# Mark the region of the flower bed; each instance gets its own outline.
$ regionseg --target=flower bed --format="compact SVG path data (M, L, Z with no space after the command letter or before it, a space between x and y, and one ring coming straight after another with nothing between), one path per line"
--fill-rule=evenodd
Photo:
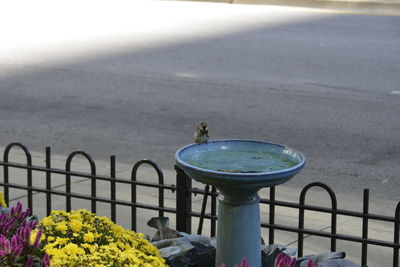
M106 217L100 217L86 210L81 210L68 212L62 211L52 211L50 216L43 218L39 223L36 217L29 217L30 209L22 211L22 204L18 202L17 207L7 208L0 191L0 266L15 267L23 266L27 267L90 266L103 267L110 266L117 267L121 266L134 267L162 267L167 266L164 259L160 255L158 249L145 239L143 234L128 230L114 223Z
M53 211L50 216L44 218L40 221L39 228L43 229L44 237L42 241L44 251L49 254L51 261L51 266L140 266L166 266L164 259L160 257L158 249L145 239L143 234L133 232L113 223L112 221L105 217L99 217L85 210L79 210L68 213L64 211Z
M179 237L150 243L143 234L128 230L114 223L106 217L100 217L86 210L80 210L68 212L62 211L52 211L50 215L39 222L35 216L29 216L30 209L22 210L22 204L18 202L15 207L7 208L0 191L0 267L57 267L61 266L74 267L86 266L103 267L164 267L191 266L210 267L215 261L216 240L202 236L179 233L168 228L168 218L153 218L149 221L160 221L155 225L159 236L163 236L167 232L173 231L177 233ZM262 247L262 267L320 267L330 263L340 266L358 266L353 263L344 259L345 254L341 252L324 253L300 258L290 258L296 254L279 245L270 245ZM244 259L239 267L250 267Z

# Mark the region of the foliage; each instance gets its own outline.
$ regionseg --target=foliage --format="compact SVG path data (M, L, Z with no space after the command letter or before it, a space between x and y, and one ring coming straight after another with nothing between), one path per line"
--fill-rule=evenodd
M39 226L43 231L45 237L43 241L44 246L44 250L51 258L51 267L66 266L93 266L100 267L111 266L115 267L122 266L142 267L161 266L166 266L164 259L160 257L158 249L145 239L143 234L133 232L115 224L106 217L99 217L85 210L79 210L68 213L64 211L53 211L49 216L42 219Z
M49 259L48 255L43 253L40 248L41 244L42 231L35 229L38 223L37 221L28 217L30 213L29 208L22 212L22 205L19 201L16 206L9 209L4 207L0 200L1 205L0 210L0 266L8 266L12 267L27 266L25 267L37 266L46 267L50 265Z

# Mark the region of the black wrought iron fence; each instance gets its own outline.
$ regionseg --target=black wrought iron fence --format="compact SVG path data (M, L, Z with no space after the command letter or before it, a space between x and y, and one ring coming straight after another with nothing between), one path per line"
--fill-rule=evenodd
M116 161L115 156L110 156L110 175L97 175L96 170L96 163L90 155L82 151L75 151L68 156L65 165L65 170L52 167L51 148L47 147L45 151L45 166L32 165L32 156L29 150L23 145L19 143L11 143L4 149L3 159L0 163L3 169L3 181L0 182L6 203L10 201L10 188L26 190L27 205L34 214L34 207L33 194L38 192L46 195L46 208L47 216L52 211L52 195L65 197L65 210L69 212L72 208L71 199L83 199L91 201L91 212L97 212L97 203L108 203L110 207L110 219L117 223L116 211L119 206L125 206L130 207L131 223L131 229L136 231L138 218L137 213L138 208L156 211L161 218L166 213L176 214L176 230L192 233L192 217L199 217L199 222L196 234L202 234L204 220L210 220L210 236L216 236L217 208L217 200L218 194L216 188L207 186L203 189L192 188L192 180L176 165L176 184L165 184L163 172L157 164L150 160L142 160L133 165L130 179L116 177ZM261 227L269 228L268 237L269 244L273 244L275 240L275 230L286 231L298 234L298 255L303 256L304 235L310 235L324 237L330 239L330 251L336 251L337 240L342 240L360 243L362 247L361 258L361 266L367 266L368 254L368 245L372 245L393 248L393 267L399 267L399 255L400 201L394 212L394 217L378 215L369 213L369 189L364 189L363 212L358 212L338 209L336 195L330 187L321 183L311 183L302 189L298 203L275 200L275 187L270 188L269 199L261 199L260 203L269 205L269 223L262 222ZM392 242L368 238L368 220L373 220L393 223L394 234ZM307 229L304 226L306 210L322 212L330 214L331 218L330 232ZM338 234L336 230L338 215L362 218L362 236ZM275 223L276 216L275 207L286 207L298 209L298 228ZM307 192L314 187L323 188L330 196L331 204L330 208L305 204ZM137 186L158 188L158 203L142 203L137 201ZM71 192L71 177L82 177L90 180L90 194L84 194ZM147 165L153 168L157 174L157 182L147 182L137 180L137 171L143 165ZM90 168L90 173L73 171L71 167L72 160L78 155L86 159ZM26 184L14 183L9 171L13 168L26 170ZM26 162L10 162L10 153L13 148L21 148L25 155ZM164 190L168 190L176 194L176 207L164 207ZM110 197L97 196L97 181L109 182ZM65 192L52 185L52 178L55 174L65 176ZM130 200L118 198L117 185L125 185L130 187ZM194 194L204 195L200 211L192 211L192 198ZM33 172L45 173L45 186L38 186L33 183ZM210 212L206 212L207 202L210 198Z
M27 205L34 214L33 192L46 193L46 207L47 215L51 214L52 206L52 195L65 196L65 210L69 212L72 208L71 199L81 199L90 200L91 204L91 211L95 213L97 210L97 202L110 204L110 218L116 223L116 215L117 205L131 207L131 229L136 231L137 215L137 208L152 210L158 211L160 217L164 216L164 212L177 213L175 208L169 208L164 206L164 190L176 191L176 186L164 184L164 178L163 173L158 165L150 160L142 160L138 162L133 166L130 179L116 178L116 163L115 156L110 156L110 175L106 176L96 174L96 163L90 155L82 151L76 151L70 154L67 158L65 166L65 170L51 167L51 151L50 147L46 147L45 154L45 166L37 166L32 164L32 157L30 151L23 145L19 143L12 143L5 148L3 156L3 160L0 164L3 168L3 180L0 184L3 188L4 198L7 204L10 199L10 188L26 190ZM154 188L158 188L158 201L157 205L145 203L141 203L137 201L137 186L141 186ZM80 177L90 179L90 194L84 194L71 192L71 177ZM146 182L137 180L137 171L141 165L148 165L156 170L158 182ZM71 170L71 165L73 158L79 155L87 159L90 169L90 173L80 172ZM14 183L10 177L9 168L26 169L26 176L27 180L26 184ZM14 162L9 162L10 153L13 148L20 148L24 152L26 159L26 163ZM110 183L110 198L97 196L97 181L106 181ZM52 187L52 174L65 175L65 192ZM131 196L130 200L118 199L116 187L117 184L122 184L130 187L130 192ZM45 187L40 187L33 184L33 172L38 172L45 173L46 178Z
M399 241L400 219L400 201L396 206L393 217L373 214L369 213L369 189L364 189L363 200L363 208L362 212L357 212L337 208L337 197L333 190L325 184L319 182L315 182L307 185L301 190L299 203L280 201L275 199L275 187L270 187L269 199L260 198L260 203L269 205L269 222L261 222L261 227L269 228L268 237L268 244L275 244L275 230L290 232L298 234L297 244L299 257L303 256L304 246L304 235L318 236L330 239L330 248L332 252L337 250L337 240L341 240L361 243L361 266L367 266L368 254L368 245L374 245L393 249L393 267L399 267L399 253L400 245ZM215 206L218 195L215 190L211 193L206 190L192 188L189 181L187 187L184 191L198 194L211 195L212 201L212 208L210 213L205 213L203 204L201 212L195 212L188 209L186 212L187 216L181 216L181 226L187 226L187 228L182 227L180 231L191 231L191 217L200 217L200 223L204 218L211 220L211 236L215 235L216 227L215 223L217 219ZM308 229L304 228L305 222L305 210L327 213L331 215L330 232ZM341 215L359 218L362 218L362 235L358 236L341 234L337 234L337 215ZM368 224L369 220L393 223L393 242L368 238ZM276 213L274 208L278 206L283 207L294 208L298 210L298 227L293 227L275 223ZM321 188L327 192L331 201L331 208L312 205L307 205L305 201L308 190L314 187ZM177 176L181 179L191 180L176 166L178 169ZM202 233L201 225L199 223L198 234ZM190 201L189 195L186 201Z

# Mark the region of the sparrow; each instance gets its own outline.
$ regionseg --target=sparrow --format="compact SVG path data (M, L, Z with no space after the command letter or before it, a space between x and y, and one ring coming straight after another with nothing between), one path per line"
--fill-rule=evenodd
M207 124L206 122L201 122L197 127L194 134L194 139L195 143L207 143L209 137L208 133L208 129Z

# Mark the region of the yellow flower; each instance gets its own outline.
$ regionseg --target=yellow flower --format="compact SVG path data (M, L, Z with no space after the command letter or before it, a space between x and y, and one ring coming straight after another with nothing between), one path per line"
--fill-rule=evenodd
M35 229L31 231L30 239L30 243L31 245L34 244L38 231L38 229ZM44 234L42 233L41 237L40 238L40 242L42 242L45 238Z
M71 255L84 254L84 250L77 245L73 243L70 243L68 244L64 247L65 254L66 253Z
M94 234L91 232L87 232L89 233L85 233L84 236L84 241L90 243L94 241Z
M71 221L70 224L71 230L76 233L79 233L81 230L83 226L82 222L81 222L76 219L75 219Z
M7 205L5 201L3 196L3 192L0 191L0 206L5 207L7 207Z
M72 214L68 217L72 220L80 220L82 219L80 214L79 211L76 211L72 210L71 213Z
M40 221L42 222L40 222L42 226L47 227L51 226L53 223L50 217L45 217Z
M51 256L51 267L58 267L95 266L102 267L121 266L134 267L166 267L165 260L161 258L156 247L146 240L142 234L138 234L133 231L127 230L116 224L106 217L99 217L85 210L79 210L68 213L64 211L52 211L51 215L43 219L40 225L43 230L46 237L43 242L45 251Z
M66 234L67 233L68 227L66 223L67 222L59 222L56 227L56 229L62 233L62 234Z

